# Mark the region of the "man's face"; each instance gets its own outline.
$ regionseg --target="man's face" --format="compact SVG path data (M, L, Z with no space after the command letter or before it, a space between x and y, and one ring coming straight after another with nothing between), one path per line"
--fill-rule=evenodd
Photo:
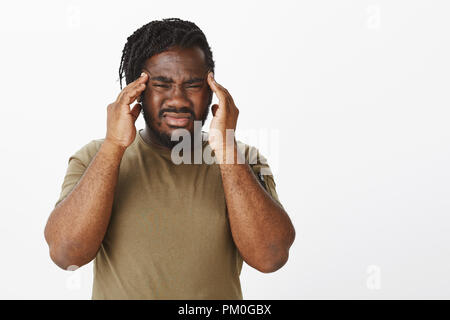
M197 47L192 48L175 48L153 56L145 62L143 71L149 74L147 86L143 94L142 109L146 124L160 141L157 142L171 148L177 141L171 142L170 138L173 131L179 128L185 128L193 134L194 128L194 120L200 120L203 124L208 115L212 94L206 79L208 70L207 70L203 51Z

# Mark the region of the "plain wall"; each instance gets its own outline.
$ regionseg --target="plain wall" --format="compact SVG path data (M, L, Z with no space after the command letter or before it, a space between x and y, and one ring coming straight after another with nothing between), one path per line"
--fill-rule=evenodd
M143 24L155 19L178 17L195 22L205 33L211 45L216 63L216 80L230 91L240 111L237 134L243 137L250 132L264 138L255 140L273 166L279 197L295 226L297 234L287 265L275 273L265 275L244 264L241 279L245 299L331 299L450 298L450 195L450 121L449 1L367 1L252 1L2 1L0 5L1 138L0 209L2 220L0 224L0 299L91 299L92 263L72 273L59 269L50 259L42 231L59 195L69 156L91 140L105 137L106 107L119 94L118 71L122 50L128 36ZM144 123L141 116L136 126L143 129Z

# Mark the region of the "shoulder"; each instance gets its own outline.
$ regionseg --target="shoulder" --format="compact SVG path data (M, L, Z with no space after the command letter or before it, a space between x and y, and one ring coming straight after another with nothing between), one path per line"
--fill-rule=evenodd
M92 159L98 151L103 143L104 139L94 139L84 145L80 148L70 157L69 161L75 158L76 159L80 161L85 165L87 166Z
M248 163L252 169L254 173L260 176L266 175L271 176L273 175L267 160L265 156L261 154L261 152L254 146L248 144L236 139L237 148L239 153L244 157L246 163ZM210 133L202 131L203 139L205 141L207 141Z
M273 200L283 208L278 196L276 189L276 184L273 175L272 171L265 156L263 156L257 148L237 140L238 152L245 154L245 160L249 165L256 176L258 180L266 191L272 196Z
M254 146L245 143L239 140L236 140L237 146L239 152L244 155L246 163L250 165L254 172L263 175L273 175L268 164L267 158L259 151L259 149Z

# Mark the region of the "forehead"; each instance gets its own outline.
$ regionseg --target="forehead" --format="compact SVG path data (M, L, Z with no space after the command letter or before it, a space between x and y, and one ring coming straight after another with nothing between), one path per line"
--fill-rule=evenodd
M152 77L161 75L174 77L188 74L192 75L206 73L206 63L203 51L197 47L192 48L174 48L164 52L157 54L146 60L145 65L146 69L151 72Z

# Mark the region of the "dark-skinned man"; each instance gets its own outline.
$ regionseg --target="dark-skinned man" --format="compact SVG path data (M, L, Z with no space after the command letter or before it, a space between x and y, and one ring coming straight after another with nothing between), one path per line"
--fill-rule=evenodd
M107 131L104 139L93 140L71 156L60 196L48 220L45 231L51 259L62 269L71 269L82 266L94 260L93 299L243 299L239 277L243 262L264 273L275 272L288 261L289 249L295 239L295 230L276 193L273 176L260 174L269 168L263 157L253 148L231 138L223 138L235 131L239 112L229 92L214 79L212 54L203 32L193 23L173 18L150 22L137 30L128 40L123 51L120 76L126 78L127 85L107 108ZM177 142L172 140L173 132L184 129L196 138L195 121L205 122L214 93L219 102L211 107L213 116L209 133L201 132L200 150L210 149L216 161L212 164L174 163L172 151ZM134 123L142 111L146 124L145 129L137 131ZM246 162L238 161L240 154ZM197 147L192 142L190 151Z

